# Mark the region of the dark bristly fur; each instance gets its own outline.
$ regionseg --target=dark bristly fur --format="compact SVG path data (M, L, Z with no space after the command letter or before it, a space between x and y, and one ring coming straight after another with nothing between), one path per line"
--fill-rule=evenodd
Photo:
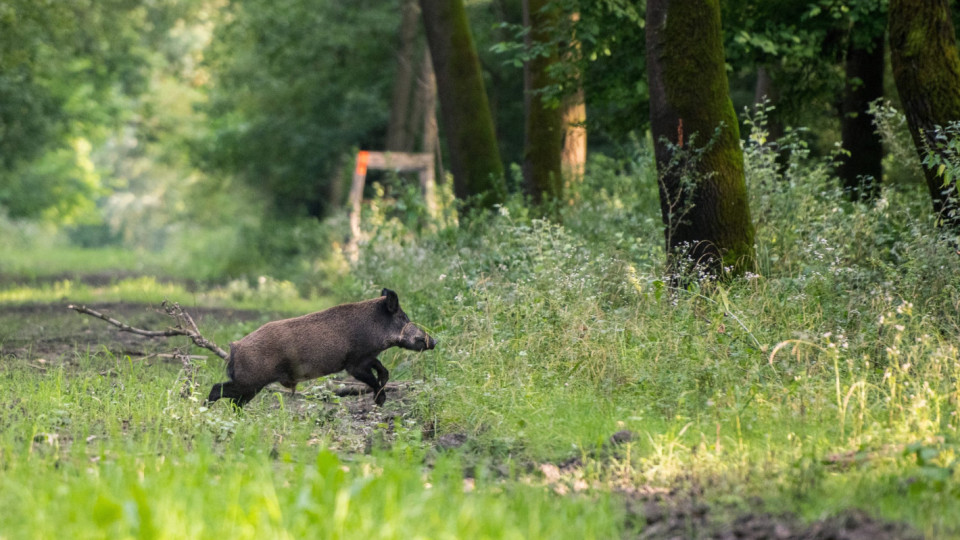
M227 369L229 381L213 385L207 401L211 403L225 397L241 408L268 384L278 382L294 391L297 383L344 370L373 389L375 404L382 405L386 399L384 389L390 374L377 357L383 351L394 346L417 351L435 348L436 341L411 322L399 305L397 293L383 288L381 297L365 301L340 305L318 312L291 319L269 322L237 342L232 343Z

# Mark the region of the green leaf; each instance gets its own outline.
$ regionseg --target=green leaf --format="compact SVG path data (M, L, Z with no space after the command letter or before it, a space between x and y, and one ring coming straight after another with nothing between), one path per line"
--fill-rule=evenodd
M663 292L665 285L662 280L654 280L653 283L654 292L654 296L657 301L661 300Z

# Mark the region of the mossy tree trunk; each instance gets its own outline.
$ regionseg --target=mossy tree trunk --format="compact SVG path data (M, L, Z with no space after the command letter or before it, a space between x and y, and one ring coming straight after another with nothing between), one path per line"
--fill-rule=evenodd
M462 0L420 0L423 19L436 77L442 124L450 158L450 168L454 177L454 190L457 197L466 200L479 207L489 207L505 200L506 187L490 109L483 83L479 61Z
M841 120L842 147L851 154L842 158L839 174L844 184L844 189L852 200L868 201L878 197L881 185L883 148L881 140L875 129L868 109L871 102L883 96L884 48L884 34L864 39L856 34L858 28L854 26L849 39L845 64L846 77Z
M529 29L526 39L528 49L535 48L541 52L524 64L525 142L523 171L524 179L524 190L535 204L555 202L563 197L563 183L561 167L561 155L563 147L562 109L544 99L541 91L552 83L548 69L558 62L558 49L551 34L558 21L557 7L551 6L551 0L523 0L523 13L524 23Z
M660 187L660 199L667 248L672 266L688 258L717 274L721 265L737 273L753 267L754 259L754 230L750 217L737 119L729 95L721 33L719 0L647 0L646 39L651 122Z
M952 121L960 121L960 66L954 29L947 0L889 0L888 28L893 76L916 147L922 158L927 149L935 149L934 138L935 126L945 126ZM960 231L960 208L956 194L958 180L953 178L953 185L935 168L925 168L926 182L940 223Z

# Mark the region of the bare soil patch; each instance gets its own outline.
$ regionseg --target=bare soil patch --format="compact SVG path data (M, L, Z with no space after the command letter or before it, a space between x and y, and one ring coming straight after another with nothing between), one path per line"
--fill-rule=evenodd
M710 505L685 496L680 497L673 494L642 494L632 493L627 495L628 520L643 526L639 539L645 540L683 539L752 540L920 540L924 537L904 524L878 520L859 510L846 510L835 516L812 523L804 523L796 516L788 513L778 514L759 512L750 512L739 515L731 521L717 517L726 513L716 511Z

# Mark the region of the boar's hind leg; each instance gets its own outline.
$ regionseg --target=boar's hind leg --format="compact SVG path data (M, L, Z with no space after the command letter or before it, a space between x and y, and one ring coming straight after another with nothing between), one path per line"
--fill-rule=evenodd
M383 387L386 383L387 371L376 357L363 360L347 367L347 372L356 379L366 384L373 390L375 403L381 406L385 401L385 392L383 392ZM378 377L384 380L382 385ZM377 371L377 377L374 376L374 371Z
M218 383L213 386L206 403L211 403L223 398L230 399L236 406L241 407L255 397L261 388L252 387L239 384L233 381L222 383Z

